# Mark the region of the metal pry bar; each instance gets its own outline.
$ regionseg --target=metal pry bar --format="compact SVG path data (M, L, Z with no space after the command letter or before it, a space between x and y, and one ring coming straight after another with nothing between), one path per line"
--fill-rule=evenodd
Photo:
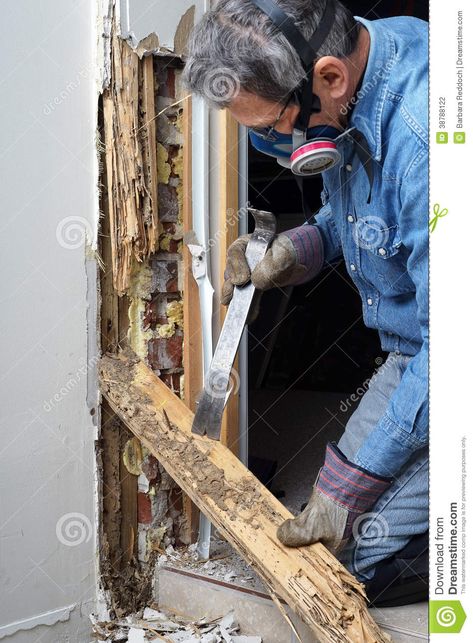
M216 440L220 439L221 426L223 413L227 399L232 368L255 291L254 284L250 281L242 286L235 286L233 295L210 366L204 380L204 388L200 395L191 431L202 435L206 434L211 438ZM275 234L276 228L276 218L272 213L249 208L248 210L255 219L255 229L248 243L245 255L251 271L263 258Z

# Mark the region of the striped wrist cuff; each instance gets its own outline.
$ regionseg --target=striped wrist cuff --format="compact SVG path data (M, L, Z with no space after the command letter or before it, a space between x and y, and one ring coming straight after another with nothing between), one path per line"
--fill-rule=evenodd
M292 285L298 285L311 280L319 273L322 268L324 260L324 253L322 236L316 226L308 224L283 232L282 234L288 237L293 244L297 255L298 264L307 267L303 277Z
M317 481L317 490L325 495L338 504L344 507L350 512L357 514L362 514L370 510L380 496L391 484L391 479L378 476L350 462L337 447L334 442L327 445L325 461Z

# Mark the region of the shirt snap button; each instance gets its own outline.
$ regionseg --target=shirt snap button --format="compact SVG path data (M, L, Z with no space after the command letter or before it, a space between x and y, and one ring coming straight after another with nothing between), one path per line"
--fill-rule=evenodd
M354 217L352 215L348 215L347 219L350 223L354 222Z
M373 300L370 298L367 299L367 303L370 307L373 303Z
M355 264L351 263L350 266L350 267L352 271L356 271L356 267Z
M345 167L348 172L351 172L352 170L352 165L348 163Z
M384 248L379 248L378 251L379 254L383 256L387 255L386 254L386 249Z

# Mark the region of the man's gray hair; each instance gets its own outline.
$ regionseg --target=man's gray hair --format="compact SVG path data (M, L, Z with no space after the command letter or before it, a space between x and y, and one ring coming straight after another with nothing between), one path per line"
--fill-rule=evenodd
M227 107L240 89L271 101L285 102L305 77L304 68L296 51L270 19L249 0L218 0L212 10L208 11L194 29L188 45L184 77L184 82L192 92L202 96L212 105L219 108ZM335 9L335 19L329 34L319 50L317 58L327 55L343 58L349 56L355 48L359 32L359 26L348 9L337 0L333 0ZM318 25L326 5L326 0L274 0L279 6L295 23L306 39L310 38Z

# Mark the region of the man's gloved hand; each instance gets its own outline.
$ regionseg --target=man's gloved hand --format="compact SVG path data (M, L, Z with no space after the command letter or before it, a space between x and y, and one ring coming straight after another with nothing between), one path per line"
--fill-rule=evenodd
M327 446L325 462L319 473L310 500L301 514L294 519L289 519L280 525L277 531L277 537L285 545L294 547L321 542L334 554L343 549L352 535L353 526L356 519L371 509L377 500L391 484L391 480L375 475L348 461L335 444L331 443Z
M221 295L221 301L222 305L228 305L232 299L234 286L241 286L251 280L257 290L264 291L274 287L281 287L303 283L315 277L322 267L323 261L323 243L320 233L314 225L304 225L277 235L274 239L265 256L254 269L251 273L245 257L246 248L251 235L244 235L232 243L227 252L227 261Z

